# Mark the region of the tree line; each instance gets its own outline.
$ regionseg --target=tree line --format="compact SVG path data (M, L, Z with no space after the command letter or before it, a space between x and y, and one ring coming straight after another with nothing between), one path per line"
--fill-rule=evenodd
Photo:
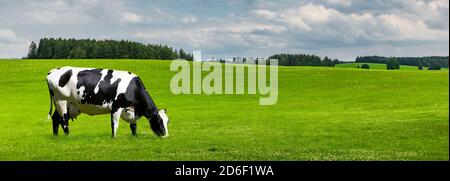
M126 40L106 40L84 39L43 38L36 44L35 42L31 42L28 54L26 58L31 59L152 59L171 60L179 58L193 61L193 55L184 51L183 49L177 50L166 45L154 44L147 44Z
M277 59L278 61L278 65L289 66L327 66L334 67L335 65L340 63L341 62L337 59L333 59L333 60L325 56L322 60L319 56L314 55L302 54L276 54L271 56L267 59Z
M388 63L388 59L392 61L393 58L401 65L408 65L422 67L431 67L435 68L440 67L448 68L449 64L449 56L438 56L418 57L392 57L372 56L358 56L355 61L355 62L360 63L381 63L385 64Z

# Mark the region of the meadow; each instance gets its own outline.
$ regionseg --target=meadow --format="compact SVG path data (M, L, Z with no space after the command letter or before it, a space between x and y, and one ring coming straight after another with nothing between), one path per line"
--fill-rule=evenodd
M449 78L448 71L406 71L368 70L332 67L279 67L279 93L277 105L263 106L258 105L260 95L173 95L169 88L170 79L177 73L170 71L170 61L148 60L0 60L0 135L0 160L445 160L449 161ZM170 137L166 139L160 139L153 135L146 119L138 120L138 138L132 138L128 124L121 120L116 140L111 138L110 115L93 116L81 115L70 124L71 134L64 137L61 129L58 137L52 136L52 123L47 118L50 100L45 78L49 70L60 66L74 66L116 69L130 71L140 76L159 108L167 108L170 119L169 129Z

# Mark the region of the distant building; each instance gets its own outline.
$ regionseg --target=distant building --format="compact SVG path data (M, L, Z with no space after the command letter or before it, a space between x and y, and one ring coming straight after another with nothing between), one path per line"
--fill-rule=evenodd
M224 58L225 62L229 63L233 63L233 59L227 58L229 59L225 59Z

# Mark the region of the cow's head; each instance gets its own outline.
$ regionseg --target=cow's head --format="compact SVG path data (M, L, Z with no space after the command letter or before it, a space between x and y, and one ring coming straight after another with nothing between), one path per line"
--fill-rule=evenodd
M153 115L149 118L148 119L149 122L152 130L156 135L162 138L165 138L169 136L168 127L169 119L167 115L166 114L166 110L164 109L158 111L153 113Z

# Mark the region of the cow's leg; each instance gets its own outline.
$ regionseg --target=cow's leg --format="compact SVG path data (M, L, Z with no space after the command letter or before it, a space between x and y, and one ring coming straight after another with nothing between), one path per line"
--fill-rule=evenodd
M68 135L69 133L69 124L68 126L69 119L67 105L67 101L63 100L58 100L60 101L56 101L56 107L59 114L61 115L62 119L60 119L60 123L63 129L65 134Z
M53 135L56 136L58 135L58 130L60 122L61 118L62 119L58 112L57 113L56 109L52 116L53 130Z
M120 117L123 109L121 108L119 108L116 112L112 112L111 115L111 122L112 134L112 138L115 138L116 136L116 134L119 124Z
M69 135L69 118L68 113L65 113L63 116L63 120L64 124L63 128L65 135Z
M130 128L133 136L137 137L137 132L136 134L137 127L136 123L130 123Z

